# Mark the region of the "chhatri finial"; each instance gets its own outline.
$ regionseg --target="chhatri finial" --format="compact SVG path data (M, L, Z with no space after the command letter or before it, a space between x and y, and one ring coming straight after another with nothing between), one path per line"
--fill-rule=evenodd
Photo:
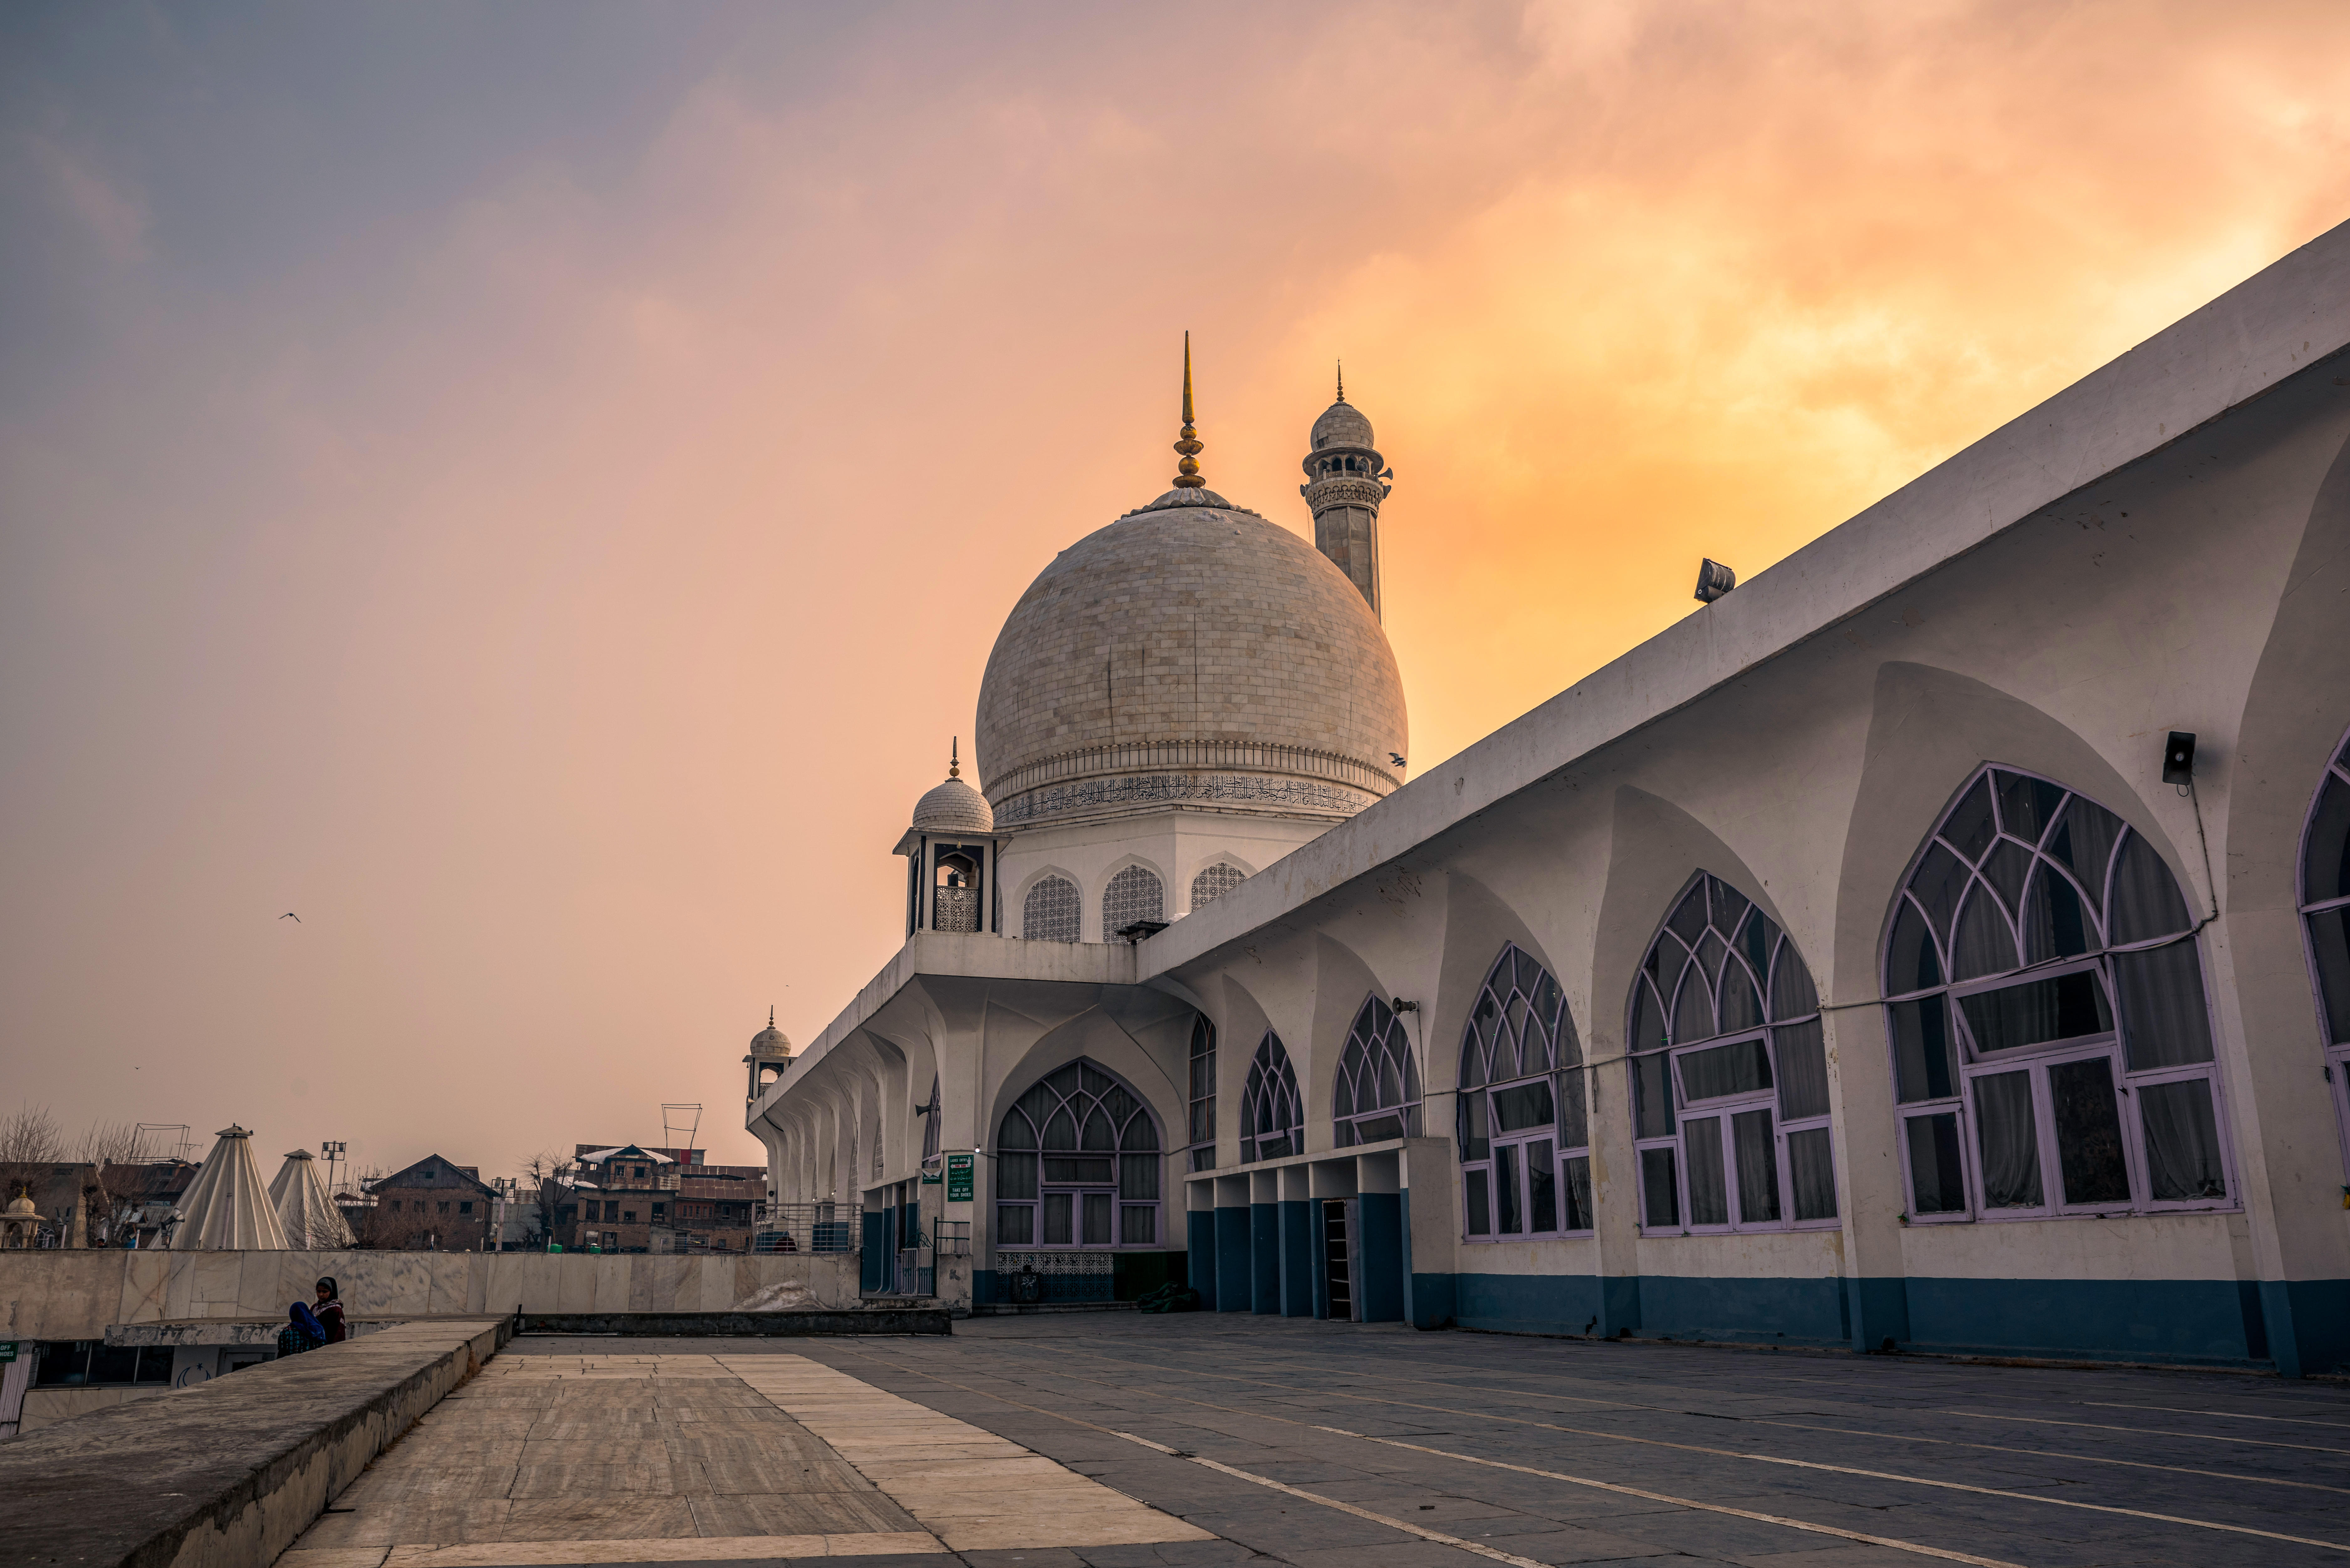
M772 1030L775 1026L775 1007L771 1003L770 1019L768 1027Z
M1184 372L1180 439L1172 447L1182 456L1173 483L1178 489L1195 489L1205 486L1195 455L1204 448L1197 438L1194 421L1189 333L1187 329L1184 338Z
M959 778L959 736L951 740L951 756L950 779Z
M1343 376L1343 360L1339 359L1337 363L1336 391L1336 401L1342 403L1346 401L1344 391Z

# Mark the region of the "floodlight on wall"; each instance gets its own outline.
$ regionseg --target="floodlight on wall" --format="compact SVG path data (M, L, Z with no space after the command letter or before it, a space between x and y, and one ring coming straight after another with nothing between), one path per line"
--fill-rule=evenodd
M2164 783L2180 785L2191 784L2197 738L2194 732L2170 732L2168 735L2161 777Z
M1693 597L1699 601L1710 604L1731 592L1736 586L1736 574L1732 569L1710 558L1702 558Z

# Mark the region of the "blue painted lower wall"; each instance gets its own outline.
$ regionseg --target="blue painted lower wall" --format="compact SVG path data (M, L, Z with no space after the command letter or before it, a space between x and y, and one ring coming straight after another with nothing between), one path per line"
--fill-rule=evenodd
M1214 1267L1215 1293L1211 1300L1217 1311L1251 1311L1253 1305L1249 1208L1235 1205L1222 1206L1214 1210L1216 1260Z
M1280 1249L1280 1312L1284 1316L1310 1317L1316 1315L1316 1293L1315 1285L1314 1227L1310 1204L1303 1200L1284 1199L1277 1204Z
M1273 1202L1253 1202L1248 1209L1253 1291L1249 1310L1260 1314L1278 1315L1281 1308L1280 1232L1278 1205Z
M1214 1210L1186 1211L1187 1279L1191 1287L1199 1291L1203 1304L1212 1311L1216 1303L1216 1221Z
M1464 1327L1512 1332L1881 1348L2025 1357L2233 1366L2272 1365L2288 1376L2350 1365L2350 1282L2073 1281L1926 1278L1835 1279L1538 1276L1465 1273L1411 1277L1415 1303L1451 1293L1454 1321Z

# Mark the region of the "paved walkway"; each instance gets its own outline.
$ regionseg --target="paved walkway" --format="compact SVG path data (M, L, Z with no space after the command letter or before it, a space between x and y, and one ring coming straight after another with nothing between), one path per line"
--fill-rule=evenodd
M887 1557L870 1568L1207 1568L1248 1562L1307 1568L1475 1568L1620 1563L1738 1563L1752 1568L1877 1568L1881 1565L2350 1564L2350 1386L2208 1375L1981 1367L1926 1361L1545 1340L1246 1317L1100 1315L961 1324L953 1339L639 1342L526 1339L510 1347L339 1499L281 1568L486 1568L493 1564L773 1562L837 1554Z

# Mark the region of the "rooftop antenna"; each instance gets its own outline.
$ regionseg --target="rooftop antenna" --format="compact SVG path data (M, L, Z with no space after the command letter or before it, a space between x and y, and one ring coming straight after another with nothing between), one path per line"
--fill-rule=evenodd
M194 1146L189 1124L158 1124L138 1123L134 1128L135 1135L142 1144L149 1132L169 1132L176 1133L180 1136L167 1146L172 1150L172 1158L185 1161L193 1151Z
M664 1103L660 1107L663 1115L664 1138L670 1147L690 1152L698 1134L698 1124L703 1106L699 1103ZM686 1127L686 1136L681 1142L676 1138L674 1130L679 1125Z

